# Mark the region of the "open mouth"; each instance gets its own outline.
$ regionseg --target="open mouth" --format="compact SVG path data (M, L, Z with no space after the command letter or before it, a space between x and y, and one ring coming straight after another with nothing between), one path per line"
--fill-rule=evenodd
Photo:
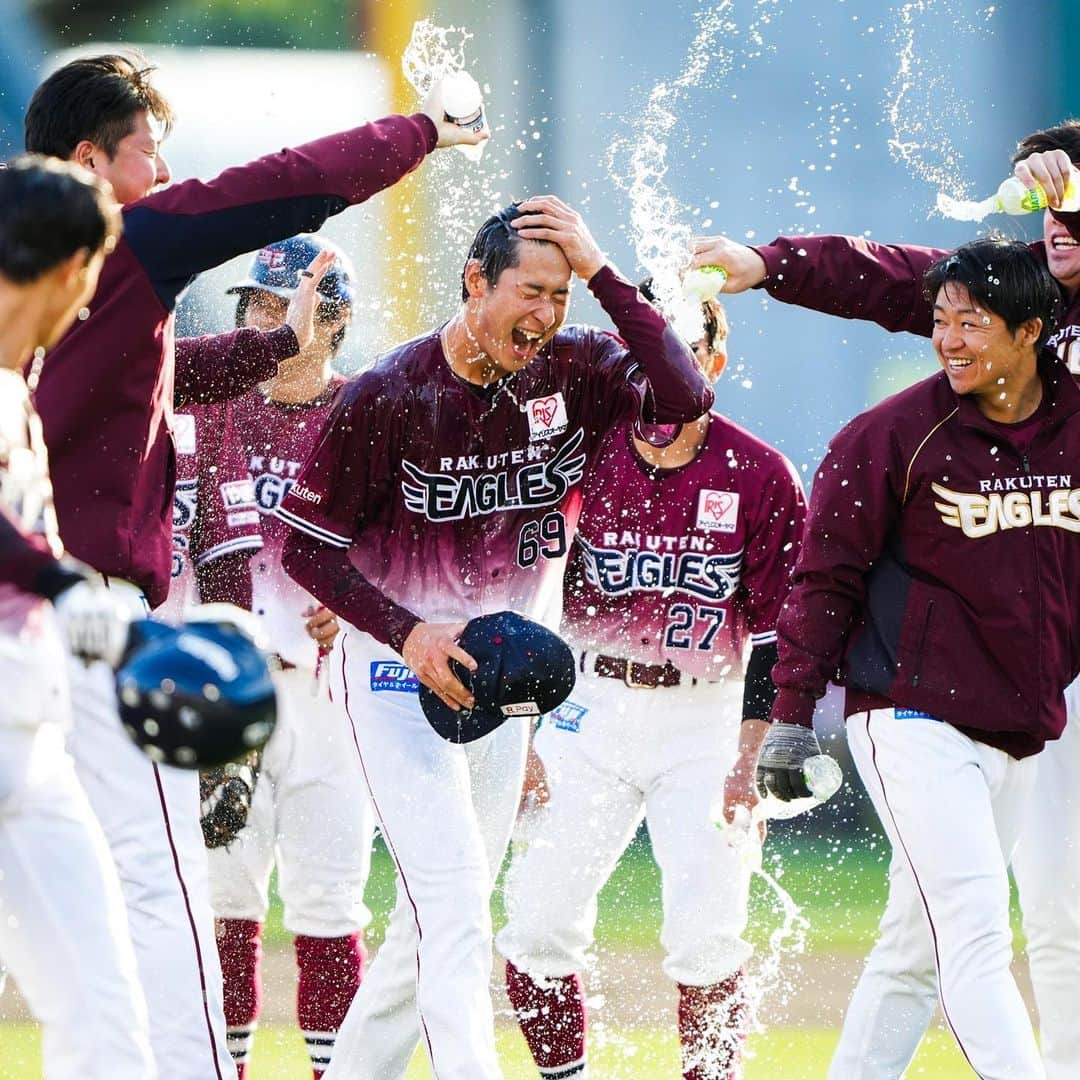
M946 358L946 363L947 371L951 373L958 373L974 365L975 361L971 358L959 357L957 358Z
M532 360L539 348L544 336L542 332L527 331L516 327L512 331L511 342L514 353L520 359L525 361Z
M1060 235L1052 238L1051 243L1052 248L1056 251L1072 251L1080 247L1080 242L1067 235Z

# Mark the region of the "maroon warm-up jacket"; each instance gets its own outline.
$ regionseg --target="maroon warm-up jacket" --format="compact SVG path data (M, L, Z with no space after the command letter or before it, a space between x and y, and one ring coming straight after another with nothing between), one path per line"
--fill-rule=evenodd
M179 295L200 272L273 241L320 227L326 219L388 187L417 166L436 145L437 132L429 117L393 116L228 170L213 180L180 182L124 208L124 234L116 250L106 261L88 321L78 323L47 357L34 399L43 422L61 535L67 550L99 571L136 582L154 607L166 598L170 575L175 456L170 434L173 400L210 402L227 398L274 373L280 356L273 350L236 350L244 368L217 363L219 350L192 348L174 373L173 312Z

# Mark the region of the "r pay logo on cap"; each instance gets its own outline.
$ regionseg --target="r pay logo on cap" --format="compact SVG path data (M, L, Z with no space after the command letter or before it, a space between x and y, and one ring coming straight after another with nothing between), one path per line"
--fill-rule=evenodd
M697 519L697 528L709 531L732 533L736 531L738 519L739 493L704 489L699 492Z
M561 434L566 431L568 424L565 402L561 391L552 395L528 400L525 407L529 423L531 441L550 437Z

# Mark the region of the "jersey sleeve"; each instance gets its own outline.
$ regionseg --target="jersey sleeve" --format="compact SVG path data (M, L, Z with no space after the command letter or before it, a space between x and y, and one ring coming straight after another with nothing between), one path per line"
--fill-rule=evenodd
M883 552L900 515L902 475L887 432L880 431L881 422L871 413L856 418L833 439L816 476L811 495L801 549L793 574L792 585L777 619L778 661L772 672L778 692L772 711L772 720L811 726L815 704L839 670L850 633L865 604L867 572Z
M259 513L242 440L235 429L232 410L222 405L192 409L196 424L196 464L198 475L195 522L191 534L189 550L193 564L197 568L227 555L253 552L263 547Z
M790 461L777 453L769 461L770 468L761 481L754 505L755 510L747 536L741 583L746 592L747 625L753 647L775 643L777 622L800 550L806 516L806 501L801 482Z
M413 117L391 116L232 168L210 181L193 179L172 185L130 205L124 212L124 238L148 275L163 306L171 311L180 293L196 274L277 240L319 229L327 219L387 188L418 166L435 146L438 134L433 122L421 113Z
M180 409L192 404L208 404L233 399L242 395L259 383L274 377L281 361L299 353L299 343L291 326L284 325L272 331L262 331L251 328L242 328L223 334L178 339L175 344L175 374L174 407Z
M779 237L770 244L754 248L767 265L763 286L774 299L839 317L873 322L892 332L904 331L930 337L933 324L932 304L923 294L923 276L931 264L946 254L947 250L907 245L886 245L859 237L825 235L802 237Z
M51 551L44 536L26 532L0 507L0 581L13 586L24 592L30 593L52 600L67 588L83 579L83 575L59 561Z
M587 285L614 323L619 337L592 331L591 372L598 409L607 426L639 415L649 423L685 423L702 416L712 406L713 394L692 352L655 307L643 298L638 289L607 264L593 275Z

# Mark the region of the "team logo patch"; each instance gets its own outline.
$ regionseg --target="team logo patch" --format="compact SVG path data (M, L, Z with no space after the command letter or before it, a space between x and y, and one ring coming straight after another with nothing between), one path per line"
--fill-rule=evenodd
M526 402L526 409L530 430L530 440L534 441L558 435L566 431L568 424L565 402L561 391L549 396L531 399Z
M732 533L736 531L738 519L739 493L704 489L699 492L697 519L697 528L709 531Z
M196 425L194 415L179 413L173 417L173 436L176 453L183 455L191 455L196 453Z
M260 265L265 266L269 269L276 270L284 268L287 260L286 252L278 248L268 247L259 251L256 260Z
M370 667L370 691L375 692L385 692L418 693L419 681L414 672L404 663L389 661L372 661Z
M250 478L225 483L220 485L220 489L224 506L228 510L251 507L255 506L255 498L254 485Z
M501 711L505 717L540 716L540 711L536 703L532 701L527 701L516 703L509 703L501 706Z
M555 709L549 715L556 729L575 733L579 731L581 722L589 709L567 701Z

